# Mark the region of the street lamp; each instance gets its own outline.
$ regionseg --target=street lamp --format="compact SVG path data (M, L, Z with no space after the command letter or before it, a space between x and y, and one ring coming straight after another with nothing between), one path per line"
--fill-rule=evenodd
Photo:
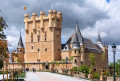
M39 62L39 72L40 70L40 59L37 59L37 62Z
M113 55L114 63L114 81L116 81L115 78L115 59L116 49L116 45L114 43L112 46Z
M66 57L66 75L68 75L67 70L67 69L68 57Z

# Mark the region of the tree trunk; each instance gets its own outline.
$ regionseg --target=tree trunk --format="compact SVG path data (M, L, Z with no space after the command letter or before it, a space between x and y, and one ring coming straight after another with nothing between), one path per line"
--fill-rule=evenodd
M3 81L4 81L4 58L3 60Z

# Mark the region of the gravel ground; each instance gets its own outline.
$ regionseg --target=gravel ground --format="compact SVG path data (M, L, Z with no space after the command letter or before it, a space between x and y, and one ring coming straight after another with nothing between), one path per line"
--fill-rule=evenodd
M73 77L64 75L58 74L47 72L28 72L27 71L25 80L28 81L91 81L89 80L78 78Z

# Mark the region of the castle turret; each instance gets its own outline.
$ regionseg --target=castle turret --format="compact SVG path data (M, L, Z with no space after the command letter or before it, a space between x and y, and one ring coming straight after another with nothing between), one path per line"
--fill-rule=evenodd
M57 10L53 10L54 20L54 24L53 22L55 28L56 26L57 28Z
M85 45L84 43L84 39L81 33L77 22L76 25L75 31L72 37L71 44L72 47L74 48L78 48L80 54L78 55L80 55L79 59L80 61L79 60L80 64L83 64L84 63L85 55L84 51L86 43ZM77 42L73 42L76 41L75 38L76 40L76 38L77 36Z
M97 40L97 45L99 45L102 49L103 47L102 41L100 35L99 33Z
M33 31L36 31L36 19L37 13L32 13L33 25Z
M80 52L80 46L78 40L77 33L75 32L73 36L73 41L72 45L73 43L72 48L72 52L71 56L74 58L73 61L73 67L76 67L74 66L79 67L80 67L80 61L81 63L80 55L81 57Z
M44 28L44 24L43 17L45 14L45 12L41 11L40 14L40 22L41 20L40 24L40 28L43 29Z
M108 67L108 46L107 46L107 42L104 42L104 44L102 50L103 50L103 53L104 55L102 56L103 57L103 61L104 61L104 67ZM104 56L104 57L103 57Z
M52 21L53 10L49 10L49 16L48 14L49 20L49 27L53 27L53 19Z
M25 17L24 21L25 23L25 31L28 32L28 21L27 20L29 16L29 14L25 14L24 18Z

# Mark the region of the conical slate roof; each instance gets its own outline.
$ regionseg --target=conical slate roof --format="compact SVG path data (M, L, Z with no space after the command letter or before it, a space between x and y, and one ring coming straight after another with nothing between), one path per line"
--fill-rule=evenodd
M21 35L20 35L17 48L24 48L24 45L23 44Z
M99 33L97 40L97 42L102 42L101 39L100 35Z
M84 41L81 33L79 28L78 24L76 24L76 28L74 33L72 37L71 43L73 43L75 34L76 33L78 39L78 43L79 41L80 45L83 45Z
M78 40L77 33L75 33L73 38L73 42L72 49L80 49L80 46Z

